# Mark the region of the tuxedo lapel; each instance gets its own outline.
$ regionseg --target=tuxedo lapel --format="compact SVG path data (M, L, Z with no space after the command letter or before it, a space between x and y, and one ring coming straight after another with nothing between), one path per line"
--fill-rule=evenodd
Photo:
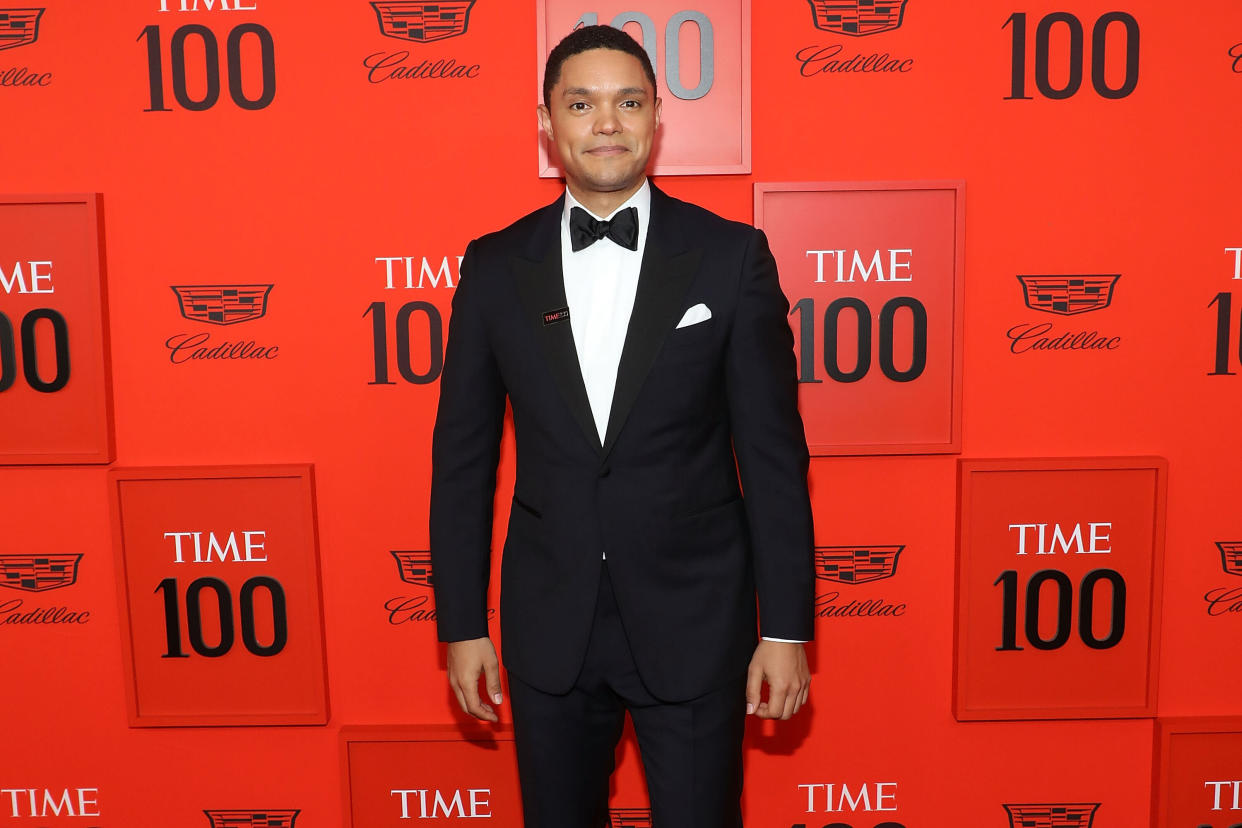
M702 253L701 249L687 247L684 237L679 232L675 202L652 185L650 221L634 304L622 352L602 453L605 458L611 450L635 402L654 360L666 337L678 321L685 295L697 270Z
M569 319L545 323L545 314L567 308L560 245L560 220L563 212L564 196L546 209L540 216L530 243L524 253L512 259L516 280L515 284L525 316L539 342L554 380L571 412L592 447L599 452L601 445L581 372Z

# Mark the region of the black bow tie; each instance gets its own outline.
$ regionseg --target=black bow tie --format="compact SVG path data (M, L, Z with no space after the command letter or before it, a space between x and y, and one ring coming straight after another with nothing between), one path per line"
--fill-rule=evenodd
M572 251L577 252L606 237L623 247L637 252L639 233L637 207L629 207L619 212L610 220L596 220L585 210L576 206L571 209L570 220L570 238Z

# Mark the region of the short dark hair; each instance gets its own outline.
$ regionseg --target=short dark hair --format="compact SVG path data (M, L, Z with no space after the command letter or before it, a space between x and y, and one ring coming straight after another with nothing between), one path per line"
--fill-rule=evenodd
M653 89L653 96L656 89L655 73L648 53L626 31L606 25L593 25L579 27L561 40L549 55L546 63L543 86L543 97L545 105L550 107L551 91L560 79L562 67L565 61L576 54L595 49L609 49L624 52L638 59Z

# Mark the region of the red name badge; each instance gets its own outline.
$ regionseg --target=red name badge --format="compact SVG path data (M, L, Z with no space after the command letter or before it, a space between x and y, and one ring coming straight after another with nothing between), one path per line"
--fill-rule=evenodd
M0 196L0 464L107 463L114 459L100 197L94 195Z
M959 720L1146 717L1155 715L1167 464L1160 458L1108 458L1104 459L960 460L955 671L955 713Z
M1163 719L1158 722L1156 743L1157 763L1156 791L1152 824L1158 828L1234 828L1242 824L1242 718L1185 718Z
M751 172L750 62L750 0L699 0L690 11L678 0L643 0L638 3L599 2L586 4L578 0L540 0L537 5L538 103L543 104L544 65L549 52L570 32L583 25L603 24L625 29L646 49L656 74L657 94L662 100L663 120L676 127L661 131L653 157L652 173L656 175L738 174ZM557 156L544 135L540 137L538 162L541 177L561 177Z
M342 730L342 764L346 828L393 828L421 824L444 824L517 826L522 824L522 811L512 731L509 727L465 732L453 725L413 727L347 727Z
M325 724L328 710L320 580L311 466L115 469L109 475L122 616L128 622L122 640L128 676L129 719L132 726L302 724Z
M962 262L964 215L964 184L958 183L848 184L796 183L756 184L755 224L765 231L779 269L781 286L791 305L789 319L794 335L799 377L799 405L812 455L957 453L960 449L961 417Z

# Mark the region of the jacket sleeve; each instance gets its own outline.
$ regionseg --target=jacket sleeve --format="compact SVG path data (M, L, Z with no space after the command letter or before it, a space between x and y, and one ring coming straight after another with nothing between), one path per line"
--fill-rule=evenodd
M479 260L476 242L471 242L464 256L453 301L435 425L432 440L432 477L429 529L438 634L440 641L458 641L488 636L487 606L495 481L505 409L505 390L491 346L484 317L481 289L475 270Z
M738 302L726 355L726 386L734 449L743 491L753 554L761 637L803 641L812 640L814 591L812 518L807 481L809 458L802 421L797 409L798 388L792 333L787 320L789 304L780 287L776 264L762 231L753 229L741 269Z

